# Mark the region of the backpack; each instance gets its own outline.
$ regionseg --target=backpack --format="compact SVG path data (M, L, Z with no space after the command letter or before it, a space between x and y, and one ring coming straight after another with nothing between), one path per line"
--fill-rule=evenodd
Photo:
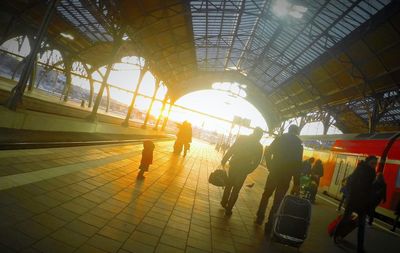
M228 177L226 171L222 169L218 169L211 173L208 180L210 184L221 187L226 186L228 179Z

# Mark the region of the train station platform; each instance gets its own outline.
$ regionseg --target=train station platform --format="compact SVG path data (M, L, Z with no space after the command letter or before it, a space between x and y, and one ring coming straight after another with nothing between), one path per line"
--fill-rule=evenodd
M172 141L156 142L154 162L144 180L136 180L142 146L127 144L10 151L0 151L0 252L85 252L89 253L102 252L134 253L149 252L297 252L297 249L272 242L264 238L263 227L254 224L254 217L265 181L267 171L261 166L248 177L246 184L254 183L254 187L244 187L231 217L224 216L224 210L219 203L223 189L208 184L208 175L218 166L221 156L213 147L205 143L196 141L187 157L172 155ZM312 217L308 238L299 250L303 253L321 253L355 252L356 232L351 233L340 247L335 245L326 233L327 224L336 217L335 202L320 195L312 211ZM366 252L398 252L400 241L398 234L391 233L384 225L379 223L366 230Z

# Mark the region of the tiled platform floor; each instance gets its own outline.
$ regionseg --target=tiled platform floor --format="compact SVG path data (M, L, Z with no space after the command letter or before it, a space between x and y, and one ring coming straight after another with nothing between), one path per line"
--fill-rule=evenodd
M209 173L219 164L220 156L211 146L199 142L193 143L191 153L185 158L171 155L172 142L161 142L156 145L155 160L143 181L136 181L137 168L140 160L141 146L124 145L16 151L0 151L0 161L6 161L10 167L2 165L7 171L0 179L0 221L0 252L85 252L89 253L102 252L136 253L147 252L297 252L296 249L270 242L264 238L262 227L253 224L254 216L266 177L266 170L261 167L248 178L248 183L256 183L253 188L244 187L237 204L230 218L224 216L224 211L219 205L222 189L209 185L207 181ZM308 238L300 250L307 253L320 252L354 252L355 232L350 235L346 247L335 246L326 233L326 225L337 215L332 205L321 198L313 208L313 215ZM400 238L374 226L367 230L366 246L369 252L399 252ZM2 187L2 178L14 183Z

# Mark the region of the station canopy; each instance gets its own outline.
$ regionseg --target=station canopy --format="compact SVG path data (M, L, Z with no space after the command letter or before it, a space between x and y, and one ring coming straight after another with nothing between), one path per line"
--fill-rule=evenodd
M66 55L95 67L105 65L112 59L120 59L124 56L140 56L144 58L153 74L160 78L169 88L171 97L177 98L192 91L210 88L214 81L235 81L247 85L248 98L264 115L270 127L277 127L283 120L306 115L311 112L327 112L335 118L336 125L345 132L366 132L374 119L377 131L392 131L400 129L400 59L400 1L380 0L197 0L190 1L179 0L60 0L56 13L49 28L46 45L58 49ZM35 34L46 8L48 0L5 0L0 3L0 20L4 39L27 34ZM118 35L122 40L116 57L112 54Z

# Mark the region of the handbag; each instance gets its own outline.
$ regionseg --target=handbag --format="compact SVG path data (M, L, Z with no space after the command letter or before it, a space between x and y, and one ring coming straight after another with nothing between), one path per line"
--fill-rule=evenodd
M223 169L218 169L214 171L209 175L208 182L213 185L216 186L223 187L227 185L228 177L226 171Z

